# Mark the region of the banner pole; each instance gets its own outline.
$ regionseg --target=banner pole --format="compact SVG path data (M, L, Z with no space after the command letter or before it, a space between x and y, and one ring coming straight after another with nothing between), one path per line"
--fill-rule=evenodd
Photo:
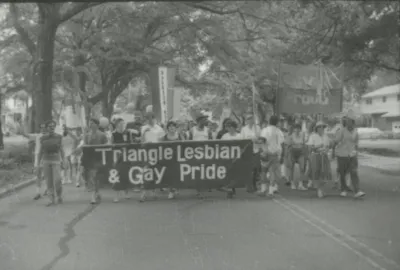
M278 78L277 87L275 91L275 114L279 117L281 112L280 111L279 105L280 101L280 94L279 87L280 89L281 72L281 62L282 58L280 56L279 60L278 71Z

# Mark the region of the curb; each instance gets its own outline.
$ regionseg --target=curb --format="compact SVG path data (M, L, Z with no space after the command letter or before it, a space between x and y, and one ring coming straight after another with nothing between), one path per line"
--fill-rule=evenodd
M1 199L11 194L12 193L14 193L24 188L34 184L36 180L36 176L35 178L30 179L12 186L9 188L1 189L0 192L0 199Z

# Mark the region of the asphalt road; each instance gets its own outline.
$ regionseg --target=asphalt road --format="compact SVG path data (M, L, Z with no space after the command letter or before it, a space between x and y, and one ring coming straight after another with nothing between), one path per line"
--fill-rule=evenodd
M239 190L236 199L228 200L219 192L207 193L208 198L204 200L194 200L192 191L184 191L175 201L168 201L163 193L159 200L138 203L136 199L112 203L113 191L103 191L103 202L94 208L88 204L90 196L81 189L70 186L65 187L65 203L49 209L44 206L45 200L33 202L34 186L0 200L0 270L108 270L112 269L169 270L195 270L199 269L216 270L257 270L291 269L302 270L372 269L387 270L400 269L400 190L400 178L380 174L376 169L362 168L360 173L367 196L364 200L337 197L337 192L327 188L331 195L321 200L309 191L303 192L289 190L282 186L280 195L273 199L256 197Z

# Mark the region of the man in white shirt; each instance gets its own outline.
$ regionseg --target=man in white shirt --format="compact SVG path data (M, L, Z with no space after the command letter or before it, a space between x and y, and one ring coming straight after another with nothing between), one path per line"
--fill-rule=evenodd
M155 117L153 113L148 113L146 116L147 124L143 126L142 126L141 130L142 138L142 142L147 143L153 143L160 142L162 137L166 134L163 128L156 123L156 121Z
M248 114L246 118L246 125L242 127L241 131L241 135L242 139L249 139L253 140L253 148L254 158L255 164L254 162L253 176L252 187L248 187L248 191L251 192L256 190L256 183L259 172L260 166L260 159L259 155L261 146L258 139L261 133L261 130L259 126L254 123L254 118L252 114Z
M276 183L279 178L280 172L280 158L282 154L282 145L284 142L284 136L277 126L279 122L279 118L275 115L270 117L269 125L261 131L261 137L265 138L266 142L266 152L268 161L268 165L263 167L262 173L269 173L269 189L268 191L269 195L273 195L278 189L277 183ZM267 191L267 185L266 178L262 177L262 181L260 193L264 195Z
M156 123L155 115L152 113L147 113L146 116L147 124L145 125L141 128L142 140L143 143L156 143L162 141L163 136L165 136L165 132L163 128ZM140 201L142 202L146 200L147 192L143 188ZM153 190L153 196L155 199L157 195L155 190Z

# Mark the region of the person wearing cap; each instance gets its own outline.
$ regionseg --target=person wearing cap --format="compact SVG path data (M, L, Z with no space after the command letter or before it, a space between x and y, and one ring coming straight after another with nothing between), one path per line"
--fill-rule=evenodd
M346 175L350 173L350 177L355 197L358 198L365 196L364 192L360 190L359 185L360 180L358 174L358 141L359 139L357 130L355 127L355 117L350 113L348 113L343 120L343 127L336 132L335 137L336 148L335 149L335 154L337 158L338 169L340 177L341 191L340 195L344 197L347 196L346 183Z
M261 179L261 184L260 195L265 195L267 191L268 181L269 180L268 194L272 196L276 192L278 191L278 187L277 182L279 178L280 172L280 159L283 150L282 145L284 142L284 137L282 132L277 126L279 122L278 116L274 115L270 116L269 125L261 131L261 136L265 139L266 143L266 147L265 154L268 161L267 166L262 166ZM268 173L269 177L265 177Z
M329 150L330 145L330 141L328 137L324 132L326 124L320 121L315 124L314 132L310 134L307 144L309 146L310 154L309 158L310 162L310 176L312 181L314 185L317 189L317 196L320 198L324 197L323 186L325 180L330 180L331 174L330 162L327 154Z
M249 192L250 192L258 190L257 189L256 183L260 169L260 143L259 138L261 131L260 127L254 123L254 118L253 114L247 114L245 122L245 126L242 127L241 131L241 135L242 139L248 139L253 140L254 165L253 172L252 186L247 188Z

